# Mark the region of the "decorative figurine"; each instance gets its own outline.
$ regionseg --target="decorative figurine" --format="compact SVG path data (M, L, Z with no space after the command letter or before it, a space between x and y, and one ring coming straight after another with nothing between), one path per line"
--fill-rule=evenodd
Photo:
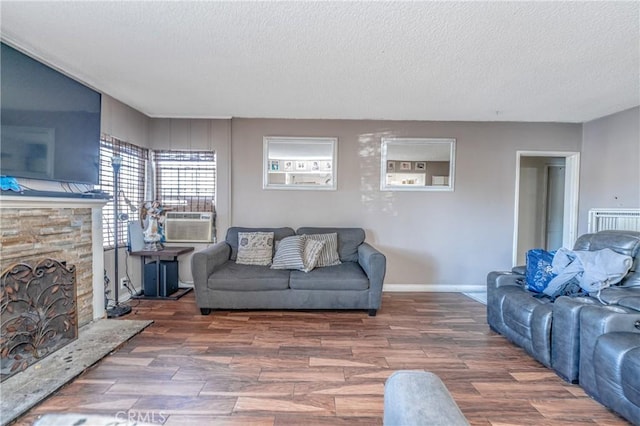
M158 200L152 202L146 202L141 206L140 215L141 224L144 230L143 234L144 236L145 246L144 250L149 251L155 251L162 250L164 247L163 243L165 240L163 229L164 218L166 212Z

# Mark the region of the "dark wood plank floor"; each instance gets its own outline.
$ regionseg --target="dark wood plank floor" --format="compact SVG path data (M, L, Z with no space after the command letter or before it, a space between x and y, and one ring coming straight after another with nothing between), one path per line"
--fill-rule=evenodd
M191 293L177 301L141 301L129 319L153 319L155 323L98 364L18 420L18 425L30 425L41 414L55 412L76 412L125 417L170 425L378 425L382 423L384 382L393 371L401 369L428 370L439 375L472 425L626 425L625 421L585 395L579 386L566 383L502 337L490 331L486 323L485 306L461 294L453 293L385 293L381 310L376 317L368 317L366 312L224 311L201 317Z

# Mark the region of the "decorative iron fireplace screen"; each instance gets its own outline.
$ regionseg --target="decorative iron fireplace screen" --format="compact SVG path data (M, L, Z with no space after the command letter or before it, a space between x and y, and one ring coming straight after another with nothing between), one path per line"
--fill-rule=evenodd
M44 259L32 266L22 263L11 265L2 272L0 287L0 351L1 381L24 369L76 339L78 333L76 303L76 277L75 266L68 266L63 262L52 259Z

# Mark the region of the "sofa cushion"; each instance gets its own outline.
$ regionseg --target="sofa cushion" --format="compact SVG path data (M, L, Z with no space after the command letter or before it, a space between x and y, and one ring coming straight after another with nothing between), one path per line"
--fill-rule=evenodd
M238 232L274 232L274 242L277 242L287 236L296 235L293 229L288 227L276 228L260 228L238 227L230 227L227 231L225 241L231 248L230 259L235 261L237 259L238 245Z
M283 238L278 244L271 268L272 269L303 269L305 266L303 258L303 253L305 246L305 239L296 235Z
M289 270L272 270L269 266L247 265L243 265L230 260L216 269L214 273L210 275L207 281L208 288L215 290L248 291L273 290L284 290L289 288Z
M327 227L302 227L296 230L297 235L308 234L337 233L338 245L337 249L339 258L342 262L358 262L358 247L365 241L365 231L361 228L349 228Z
M367 290L369 287L369 281L366 275L357 262L345 262L338 265L314 269L314 270L307 273L299 271L291 271L290 282L290 288L298 290Z
M236 262L240 264L251 265L271 265L273 256L274 236L274 232L239 232L238 235L239 240L238 247L238 252Z

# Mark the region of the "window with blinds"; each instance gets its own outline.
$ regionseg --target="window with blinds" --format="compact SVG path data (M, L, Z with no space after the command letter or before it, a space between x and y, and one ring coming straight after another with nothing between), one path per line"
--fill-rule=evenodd
M156 185L156 198L168 209L173 211L202 212L214 212L214 205L216 186L216 162L215 151L197 151L171 150L169 151L154 151L153 155L155 167Z
M137 220L137 210L144 200L145 176L145 167L148 156L148 150L103 134L101 134L100 155L99 184L96 188L100 189L114 196L114 171L112 165L112 156L119 155L122 159L122 164L118 176L119 195L118 204L119 214L124 213L129 215L130 220ZM125 246L127 242L127 220L118 220L114 227L114 203L112 198L103 208L103 247L106 249L114 247L114 233L117 227L119 247Z

